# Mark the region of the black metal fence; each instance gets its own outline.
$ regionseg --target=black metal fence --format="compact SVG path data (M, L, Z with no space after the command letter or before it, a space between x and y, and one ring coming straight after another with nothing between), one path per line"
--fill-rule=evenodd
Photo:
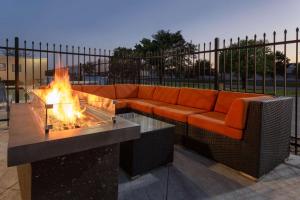
M17 37L11 44L8 39L4 41L4 45L0 44L0 77L6 88L9 99L15 102L27 101L26 91L48 83L52 80L55 68L61 66L69 68L70 79L73 84L98 84L131 83L185 87L189 87L224 90L247 92L262 93L280 96L290 96L294 97L293 129L291 139L291 145L293 153L298 154L299 141L298 128L298 96L299 76L298 63L299 51L298 47L299 41L299 29L297 28L293 39L287 40L287 30L280 34L281 39L277 39L276 31L269 42L265 33L260 40L255 34L251 39L247 37L243 39L239 38L235 41L221 41L217 38L213 42L173 49L162 49L150 52L126 51L114 51L64 45L53 45L31 42L29 46L26 41L20 42Z

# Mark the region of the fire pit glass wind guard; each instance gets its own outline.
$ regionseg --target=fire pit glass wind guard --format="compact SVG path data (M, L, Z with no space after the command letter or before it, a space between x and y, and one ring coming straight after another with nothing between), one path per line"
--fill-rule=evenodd
M90 98L82 98L82 95L80 95L80 104L82 112L80 117L76 117L76 119L68 122L59 120L54 114L53 109L56 109L61 106L71 106L71 103L48 104L40 97L33 91L29 94L31 101L31 107L35 115L35 117L38 121L38 123L45 132L47 134L52 131L60 131L73 129L80 128L89 128L98 126L112 121L115 122L115 114L109 111L102 107L96 106L101 104L98 98L97 101L93 102L90 101ZM116 103L111 99L111 105Z

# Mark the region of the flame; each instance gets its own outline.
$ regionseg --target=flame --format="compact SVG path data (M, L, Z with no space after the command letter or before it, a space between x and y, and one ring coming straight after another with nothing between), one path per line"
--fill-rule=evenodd
M49 85L47 89L40 89L35 92L46 104L53 104L53 109L49 109L49 115L66 124L75 124L78 119L86 117L83 115L84 109L81 108L78 96L72 93L72 88L70 83L68 69L66 68L56 68L55 73L54 79Z

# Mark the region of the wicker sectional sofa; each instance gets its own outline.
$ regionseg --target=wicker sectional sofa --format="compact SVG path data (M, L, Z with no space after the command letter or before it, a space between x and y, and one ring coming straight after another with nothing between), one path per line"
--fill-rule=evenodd
M292 98L286 97L275 97L259 94L187 88L168 87L130 84L117 84L113 85L73 85L73 89L117 100L116 108L118 113L133 111L157 118L176 125L175 141L206 156L247 174L253 177L258 178L265 174L284 161L289 156L289 147L291 128Z

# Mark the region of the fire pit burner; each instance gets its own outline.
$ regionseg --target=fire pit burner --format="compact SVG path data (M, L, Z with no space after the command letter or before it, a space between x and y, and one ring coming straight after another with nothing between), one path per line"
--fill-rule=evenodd
M59 119L55 116L55 112L52 111L57 107L68 106L71 104L65 103L61 105L54 104L46 104L38 94L43 92L44 88L30 92L31 100L31 106L32 110L35 115L37 120L41 127L41 128L45 130L45 133L49 133L49 132L66 130L80 128L92 128L96 126L102 125L114 120L114 114L108 111L103 108L98 107L97 114L89 112L94 108L86 100L82 99L80 102L81 116L77 118L73 121L63 121ZM113 100L110 100L112 105L114 103ZM101 117L97 116L101 112Z
M90 94L73 91L69 79L68 68L57 68L55 72L55 78L50 84L50 85L41 89L36 89L30 92L32 110L33 110L40 125L45 131L45 133L56 131L66 130L80 128L91 128L106 123L109 121L114 120L115 109L113 100L95 96ZM105 120L88 112L87 108L91 106L95 106L104 112L104 115L110 115L109 119Z

